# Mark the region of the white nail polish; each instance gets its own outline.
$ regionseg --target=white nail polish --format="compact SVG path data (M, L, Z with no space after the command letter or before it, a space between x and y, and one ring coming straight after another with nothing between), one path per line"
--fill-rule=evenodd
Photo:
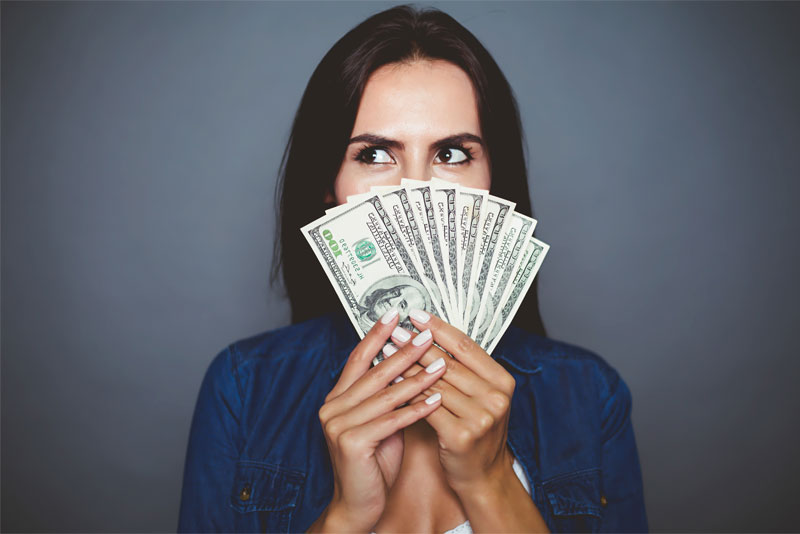
M439 358L426 367L425 371L430 374L434 373L441 368L445 366L445 361L443 357Z
M430 329L426 329L426 330L416 336L412 342L416 346L420 346L432 338L432 335Z
M398 310L397 309L393 309L388 311L382 316L381 321L382 324L387 324L391 322L398 314Z
M393 381L394 384L398 383L404 380L404 378L402 375L398 375Z
M409 332L404 329L400 327L396 327L392 332L392 336L402 342L405 342L409 340L411 336Z
M382 351L383 353L387 358L391 356L395 353L396 353L398 349L393 345L392 344L388 344L383 347Z
M430 319L430 315L424 311L419 309L413 309L409 311L409 316L413 319L421 323L427 323Z
M441 399L441 393L435 393L435 394L429 397L425 400L425 403L430 405L435 403Z

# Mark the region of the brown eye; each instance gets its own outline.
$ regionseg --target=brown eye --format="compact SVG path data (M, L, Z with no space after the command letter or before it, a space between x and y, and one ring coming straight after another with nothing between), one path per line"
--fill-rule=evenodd
M466 154L464 150L456 148L447 148L439 151L437 155L437 162L449 164L453 164L464 163L469 159Z
M368 164L381 164L392 163L393 161L391 157L386 150L374 147L369 147L360 151L356 159Z

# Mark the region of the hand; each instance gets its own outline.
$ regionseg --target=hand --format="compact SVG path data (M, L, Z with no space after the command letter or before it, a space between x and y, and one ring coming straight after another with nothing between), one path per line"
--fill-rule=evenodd
M443 377L414 399L412 403L438 392L442 394L442 406L424 418L438 434L440 460L449 484L456 493L484 486L509 474L513 460L506 446L511 400L515 387L515 380L506 370L464 333L438 318L413 309L409 316L419 330L430 329L436 342L451 354L453 359L435 346L431 346L423 357L402 375L406 378L415 377L424 366L444 355L447 369ZM394 343L399 347L407 346L405 336L392 335Z
M423 336L419 345L410 343L380 365L370 369L372 359L383 347L398 322L398 313L392 310L376 323L351 353L338 381L328 395L319 411L319 417L328 446L334 473L334 495L325 513L312 526L324 523L342 528L367 531L378 522L384 510L389 491L397 478L403 455L403 429L435 411L441 404L437 401L427 405L425 395L417 402L409 402L411 398L432 385L444 372L444 367L433 373L420 373L391 387L387 387L397 376L420 358L432 346L430 335ZM408 407L394 409L408 401Z

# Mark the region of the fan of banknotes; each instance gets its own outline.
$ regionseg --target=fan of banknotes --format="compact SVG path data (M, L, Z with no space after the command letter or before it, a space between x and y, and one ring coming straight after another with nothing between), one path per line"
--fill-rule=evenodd
M465 332L490 354L510 324L549 249L548 245L532 236L537 221L514 211L515 203L489 194L486 190L469 188L447 181L433 178L429 181L403 179L400 186L376 186L368 192L348 197L346 203L327 210L325 215L301 229L331 282L361 339L384 313L395 307L400 313L400 325L412 331L417 331L406 315L412 308L425 309ZM374 366L384 358L382 352L373 361Z

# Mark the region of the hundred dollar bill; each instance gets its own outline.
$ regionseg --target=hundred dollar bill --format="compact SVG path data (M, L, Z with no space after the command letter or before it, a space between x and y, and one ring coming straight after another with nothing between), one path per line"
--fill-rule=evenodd
M359 203L353 204L304 226L301 231L311 246L333 286L359 336L363 338L372 325L387 311L393 308L400 310L419 308L435 314L441 314L441 296L432 293L425 284L398 232L377 195ZM411 331L415 330L407 315L401 311L400 324Z
M479 248L475 251L476 259L473 266L472 281L469 286L467 295L464 322L467 326L464 331L470 336L475 325L481 299L488 280L491 263L497 248L497 244L501 237L509 215L517 204L494 196L489 195L486 206L487 213L481 232Z
M431 177L431 189L437 225L441 238L446 280L453 310L452 325L461 328L458 306L457 290L458 284L458 247L456 217L456 202L458 191L458 184L433 177Z
M369 192L349 195L345 204L326 209L326 215L341 212L349 204L361 202L375 194L379 196L405 243L419 271L424 274L424 281L430 286L437 286L437 291L447 294L449 287L442 275L437 271L433 253L436 247L425 245L430 243L430 233L426 231L427 225L422 225L419 220L423 210L414 210L408 200L409 191L402 186L386 185L371 187ZM455 240L455 233L449 232L455 225L455 184L442 180L432 178L431 182L403 179L405 184L420 187L435 184L442 187L431 187L431 193L437 225L435 235L443 237L438 244L443 253L445 271L455 280L456 261L454 256L456 252L451 246ZM446 303L441 318L458 326L456 319L460 320L460 315L451 303ZM451 256L454 260L452 266L448 263ZM450 225L446 224L448 216ZM452 205L447 205L448 199Z
M491 354L512 321L535 277L550 247L545 243L531 236L521 264L514 275L513 281L506 289L505 294L501 299L501 306L493 318L481 345L487 353Z
M452 284L448 284L449 277L447 276L442 249L441 233L436 222L433 200L429 183L425 181L419 181L402 178L401 183L408 194L411 206L427 236L423 241L425 248L429 247L428 252L433 264L433 270L442 291L442 300L447 312L448 322L453 321L448 317L455 316L457 310L452 304L450 292Z
M435 271L433 262L429 253L429 249L424 246L423 231L411 206L407 190L403 188L380 188L376 192L403 239L404 243L411 254L416 260L417 268L429 290L438 295L442 295L443 289L441 279ZM448 322L450 319L450 314L443 301L440 310L444 314L440 316Z
M464 330L464 318L467 299L468 289L472 280L472 276L480 234L486 215L485 205L488 198L488 191L459 186L457 201L458 246L459 254L457 260L459 262L457 270L459 276L458 285L457 306L460 316L460 330Z
M372 186L368 192L348 196L345 204L328 209L325 216L302 229L324 269L361 338L388 306L397 307L404 327L416 331L404 312L413 307L427 309L465 332L490 354L514 317L549 246L531 237L537 221L514 211L515 204L490 195L488 191L469 188L435 177L428 181L401 179L401 185ZM406 276L412 281L388 287L385 279ZM429 304L415 302L420 295L427 296ZM374 366L385 358L380 352L373 360ZM361 278L369 274L367 282Z
M475 341L480 344L488 328L506 288L520 262L535 228L536 221L530 217L514 211L510 215L491 265L489 269L489 277L482 297L472 336Z

